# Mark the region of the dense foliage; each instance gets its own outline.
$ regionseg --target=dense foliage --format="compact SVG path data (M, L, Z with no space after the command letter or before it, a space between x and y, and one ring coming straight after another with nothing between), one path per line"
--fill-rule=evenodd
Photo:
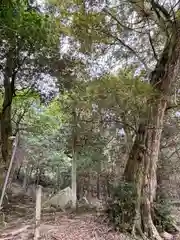
M178 109L179 87L179 73L178 68L180 59L179 50L179 2L170 5L170 1L108 1L104 2L98 1L75 0L59 1L44 1L38 5L38 1L18 0L3 0L0 4L0 62L2 82L0 84L1 156L2 174L8 166L13 148L10 136L18 133L20 137L17 154L18 162L14 167L19 179L27 179L27 185L32 182L53 188L55 191L71 185L73 193L73 205L76 206L76 194L83 195L87 191L89 195L96 187L96 197L107 200L107 194L113 198L109 209L109 216L118 228L140 234L144 239L148 237L160 240L159 232L171 227L170 211L166 211L157 200L156 191L158 185L162 184L163 163L158 161L160 149L162 153L169 147L170 138L162 132L164 123L171 125L178 122L174 115L174 110ZM155 172L157 167L161 166L161 174ZM85 181L88 186L81 189ZM177 145L178 136L173 145ZM117 187L110 187L116 183ZM176 147L175 152L179 154ZM104 183L101 178L103 174Z

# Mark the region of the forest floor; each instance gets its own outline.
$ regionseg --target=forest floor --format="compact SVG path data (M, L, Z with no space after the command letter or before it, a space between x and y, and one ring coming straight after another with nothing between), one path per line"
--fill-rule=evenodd
M69 217L65 215L64 216L56 214L54 217L48 220L43 219L41 223L40 231L41 237L40 239L64 240L121 240L126 239L129 237L122 234L118 233L114 231L107 225L103 223L98 222L93 215L85 214L78 216ZM0 240L26 240L33 239L34 225L35 224L25 221L17 224L16 222L10 226L5 228L0 234Z
M47 211L43 211L42 214L41 224L40 228L41 240L80 240L119 240L132 239L127 235L125 235L114 231L104 219L104 217L99 217L94 213L85 213L77 214ZM4 226L0 230L0 240L33 240L35 219L34 218L35 206L33 202L23 201L19 200L17 205L17 199L13 199L14 204L12 203L4 208L5 222Z
M96 212L83 211L78 213L71 213L67 211L66 213L58 211L52 208L45 208L47 209L42 209L42 213L40 231L41 236L39 240L133 240L132 237L126 234L120 233L114 230L113 227L108 224L107 219L104 215L98 217ZM0 215L0 240L34 240L35 218L35 202L29 197L22 195L18 195L17 197L13 197L9 199L9 203L5 205ZM174 209L174 215L180 226L180 206ZM4 217L2 220L2 215Z

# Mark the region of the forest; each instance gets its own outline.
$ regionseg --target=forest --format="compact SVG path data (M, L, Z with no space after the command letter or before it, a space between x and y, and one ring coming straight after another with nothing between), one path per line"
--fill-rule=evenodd
M0 0L0 176L0 240L54 239L59 240L135 240L175 240L180 238L180 90L180 0L174 0L12 0Z

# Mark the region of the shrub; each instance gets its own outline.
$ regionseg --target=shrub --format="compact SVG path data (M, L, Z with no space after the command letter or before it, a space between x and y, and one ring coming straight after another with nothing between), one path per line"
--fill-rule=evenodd
M130 230L132 226L135 215L135 211L136 197L136 193L134 185L125 182L121 182L118 186L111 186L111 199L108 203L107 213L110 220L115 226L115 228L120 230L123 231L130 231Z
M158 199L154 206L154 222L159 231L161 232L165 231L170 232L174 230L173 228L172 230L172 224L173 220L171 216L171 205L170 201L163 199Z

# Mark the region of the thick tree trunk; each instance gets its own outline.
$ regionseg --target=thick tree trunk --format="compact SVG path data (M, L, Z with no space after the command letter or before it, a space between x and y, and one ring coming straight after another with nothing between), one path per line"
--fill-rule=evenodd
M153 217L152 215L153 211L152 207L156 196L156 192L157 182L156 175L157 165L159 150L161 135L163 125L163 121L164 113L166 108L167 102L166 100L159 98L156 103L151 106L150 112L148 118L149 121L146 126L142 125L139 126L139 130L125 170L125 178L128 182L132 182L136 183L137 198L135 222L133 223L135 224L134 228L138 229L142 235L143 231L147 237L154 237L159 240L159 235L153 223Z
M11 114L11 106L14 92L16 72L14 71L15 67L15 61L14 57L15 57L14 49L10 49L7 54L6 57L6 66L4 72L4 96L2 109L1 116L1 147L2 157L5 164L8 165L9 155L11 151L11 145L9 141L9 136L13 135L12 134Z
M168 98L172 85L176 80L180 59L179 53L180 49L179 36L177 36L177 32L173 32L175 33L166 45L161 58L151 76L151 83L158 92L152 99L147 102L148 106L147 119L140 124L136 138L133 146L125 169L124 176L126 181L135 183L135 186L137 195L134 220L134 224L132 227L133 232L138 231L143 238L161 239L161 238L153 222L154 206L154 202L156 195L157 179L156 174L162 129L164 116L168 101Z
M8 162L9 157L9 153L11 148L9 142L9 136L10 136L12 132L11 121L11 106L7 107L5 111L1 114L1 145L2 143L1 148L3 161L7 164L9 161Z
M13 72L14 67L13 54L14 54L13 50L9 50L6 57L6 66L4 72L4 97L3 101L2 110L0 114L0 121L1 127L0 125L1 143L1 149L2 157L0 163L0 185L1 187L5 177L5 175L4 174L8 168L11 153L12 143L13 142L9 141L9 135L10 137L12 133L11 114L11 106L14 90L15 73L14 75Z

